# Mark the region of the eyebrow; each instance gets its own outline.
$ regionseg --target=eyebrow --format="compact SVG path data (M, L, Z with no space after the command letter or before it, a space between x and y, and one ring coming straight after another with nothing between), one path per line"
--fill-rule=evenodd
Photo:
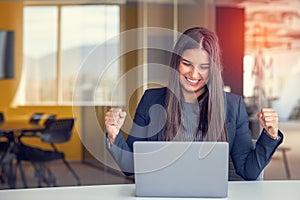
M187 59L186 59L182 57L182 60L191 64L194 64L192 62ZM209 65L209 63L202 63L204 64L200 64L203 65Z

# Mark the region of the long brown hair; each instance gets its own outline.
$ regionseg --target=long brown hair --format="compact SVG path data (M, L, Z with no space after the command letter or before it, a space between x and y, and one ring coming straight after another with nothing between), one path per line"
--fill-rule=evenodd
M165 128L165 140L172 141L178 132L181 125L181 110L182 108L181 103L182 95L179 81L178 66L179 68L180 59L184 51L188 49L192 49L203 48L208 54L210 58L210 67L208 83L206 85L206 91L197 100L202 103L200 114L200 117L198 129L202 131L202 139L212 141L225 141L227 140L225 124L225 101L223 89L223 81L221 75L222 68L220 56L221 57L217 34L203 27L195 27L187 30L179 37L173 50L170 62L170 67L173 69L171 73L165 101L165 105L167 114L167 120Z

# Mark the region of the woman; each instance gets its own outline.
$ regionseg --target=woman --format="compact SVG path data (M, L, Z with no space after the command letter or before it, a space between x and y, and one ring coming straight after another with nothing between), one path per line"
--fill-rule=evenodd
M256 144L254 150L248 126L248 117L242 97L229 93L223 92L223 82L221 76L222 66L220 60L220 50L217 37L215 33L205 28L200 27L196 27L187 30L182 34L175 45L170 64L171 78L167 87L147 90L144 94L140 102L136 111L132 128L126 142L120 130L127 114L118 108L112 108L106 113L105 122L107 134L107 143L108 149L123 172L127 175L133 175L133 162L132 153L134 141L210 141L228 141L230 156L234 165L236 173L246 180L256 180L260 173L269 162L277 147L282 143L283 135L278 129L278 114L272 109L263 107L257 115L262 126L264 128Z

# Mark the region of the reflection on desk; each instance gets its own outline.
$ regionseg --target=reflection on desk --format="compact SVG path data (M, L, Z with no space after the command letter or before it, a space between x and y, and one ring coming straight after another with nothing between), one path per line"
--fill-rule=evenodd
M62 199L69 198L73 200L97 200L102 199L106 200L125 199L149 199L153 200L160 199L169 199L167 198L141 198L135 197L135 184L123 184L121 185L110 185L88 186L65 187L45 188L28 189L6 190L0 190L0 199L3 200L25 200L23 199L38 200L42 199L45 200ZM237 182L229 182L229 187L228 198L224 199L235 200L282 200L286 199L291 200L300 200L300 181L255 181L241 182L235 181ZM212 198L205 198L208 200L212 200ZM178 199L185 199L183 198L175 198ZM216 199L222 199L221 197Z

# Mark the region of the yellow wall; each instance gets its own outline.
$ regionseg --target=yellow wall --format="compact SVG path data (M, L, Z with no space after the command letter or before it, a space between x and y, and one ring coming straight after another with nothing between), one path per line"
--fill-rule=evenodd
M23 7L22 3L18 2L0 2L0 29L6 30L10 30L15 31L15 79L6 79L0 80L0 86L1 96L0 105L0 109L5 112L8 106L13 98L18 85L20 75L21 71L22 59L22 27Z

